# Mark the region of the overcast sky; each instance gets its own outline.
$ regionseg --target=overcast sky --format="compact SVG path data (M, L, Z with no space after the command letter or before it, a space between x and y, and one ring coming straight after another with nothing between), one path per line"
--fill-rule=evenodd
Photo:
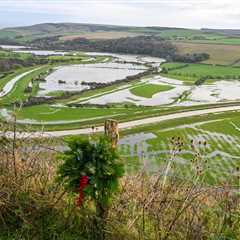
M235 28L240 29L240 0L0 0L0 27L29 25L46 22L69 22L90 23L107 24L122 25L145 26L168 26L177 27L200 28L204 27L219 28Z

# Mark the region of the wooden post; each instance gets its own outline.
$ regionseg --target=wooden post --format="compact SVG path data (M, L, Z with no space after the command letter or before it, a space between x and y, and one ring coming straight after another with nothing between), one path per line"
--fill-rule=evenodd
M117 121L112 119L109 119L105 121L105 128L104 126L105 135L109 137L112 143L112 147L115 148L116 148L117 144L118 144L119 136L118 123Z

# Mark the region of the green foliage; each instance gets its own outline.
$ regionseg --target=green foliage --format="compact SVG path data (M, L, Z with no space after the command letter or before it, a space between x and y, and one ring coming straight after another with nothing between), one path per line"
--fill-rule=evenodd
M101 137L96 141L83 139L78 137L68 139L67 142L69 149L58 157L63 160L63 163L60 167L58 173L58 180L65 182L65 188L70 192L77 192L79 185L79 179L83 176L89 176L89 183L84 190L87 197L95 202L96 206L100 204L102 208L108 207L113 193L117 191L118 187L118 180L124 173L123 164L119 161L119 157L116 149L112 148L111 142L106 137Z

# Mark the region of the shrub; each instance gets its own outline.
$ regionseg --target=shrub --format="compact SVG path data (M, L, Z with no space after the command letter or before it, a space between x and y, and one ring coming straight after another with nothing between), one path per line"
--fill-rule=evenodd
M118 189L118 179L123 176L124 170L122 163L119 161L119 157L115 148L113 148L109 139L104 137L99 138L96 142L94 141L86 140L78 137L69 139L67 142L69 149L59 156L64 162L60 167L58 172L59 178L57 180L64 181L66 190L75 193L79 194L76 204L81 207L83 203L85 194L89 201L93 201L96 209L96 215L99 220L96 224L97 228L96 235L97 239L103 239L103 231L105 227L105 219L107 216L107 212L113 195Z

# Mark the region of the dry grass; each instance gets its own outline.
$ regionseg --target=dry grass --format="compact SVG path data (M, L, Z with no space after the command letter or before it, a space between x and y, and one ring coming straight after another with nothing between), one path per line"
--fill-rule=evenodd
M239 232L238 226L240 222L236 214L239 214L239 200L237 196L230 193L227 187L225 189L205 187L197 185L175 178L171 178L166 186L162 186L162 179L158 176L137 175L139 176L126 177L123 181L123 188L122 193L115 201L109 215L109 230L111 239L151 239L156 240L165 239L214 239L215 236L226 240L227 235L233 239L237 239Z
M64 36L60 38L60 39L64 41L78 39L78 38L95 39L115 39L127 37L135 37L140 35L140 34L128 32L119 32L110 31L106 32L102 32L84 33L74 35Z
M183 146L180 138L172 139L172 153L166 165L161 168L159 172L153 175L148 175L144 169L139 173L133 176L125 176L121 181L121 190L115 197L104 223L105 240L144 240L211 239L236 239L240 234L240 200L233 188L226 183L221 186L210 187L201 183L199 176L204 169L199 168L202 157L196 150L196 173L193 177L191 182L178 178L177 168L174 175L169 175L169 169L174 170L173 160L181 150ZM83 208L79 209L75 207L74 201L75 197L65 193L60 183L56 182L56 172L59 163L55 161L57 151L52 151L53 140L7 139L3 133L0 142L0 239L12 240L16 239L32 239L36 240L65 239L69 240L82 239L95 239L96 225L96 216L90 200L86 201ZM16 130L14 125L0 128L4 131Z
M232 45L211 44L188 43L184 42L174 42L174 43L177 47L180 54L193 53L198 53L205 52L210 54L210 59L205 62L205 63L216 64L229 65L233 64L240 59L240 46Z

